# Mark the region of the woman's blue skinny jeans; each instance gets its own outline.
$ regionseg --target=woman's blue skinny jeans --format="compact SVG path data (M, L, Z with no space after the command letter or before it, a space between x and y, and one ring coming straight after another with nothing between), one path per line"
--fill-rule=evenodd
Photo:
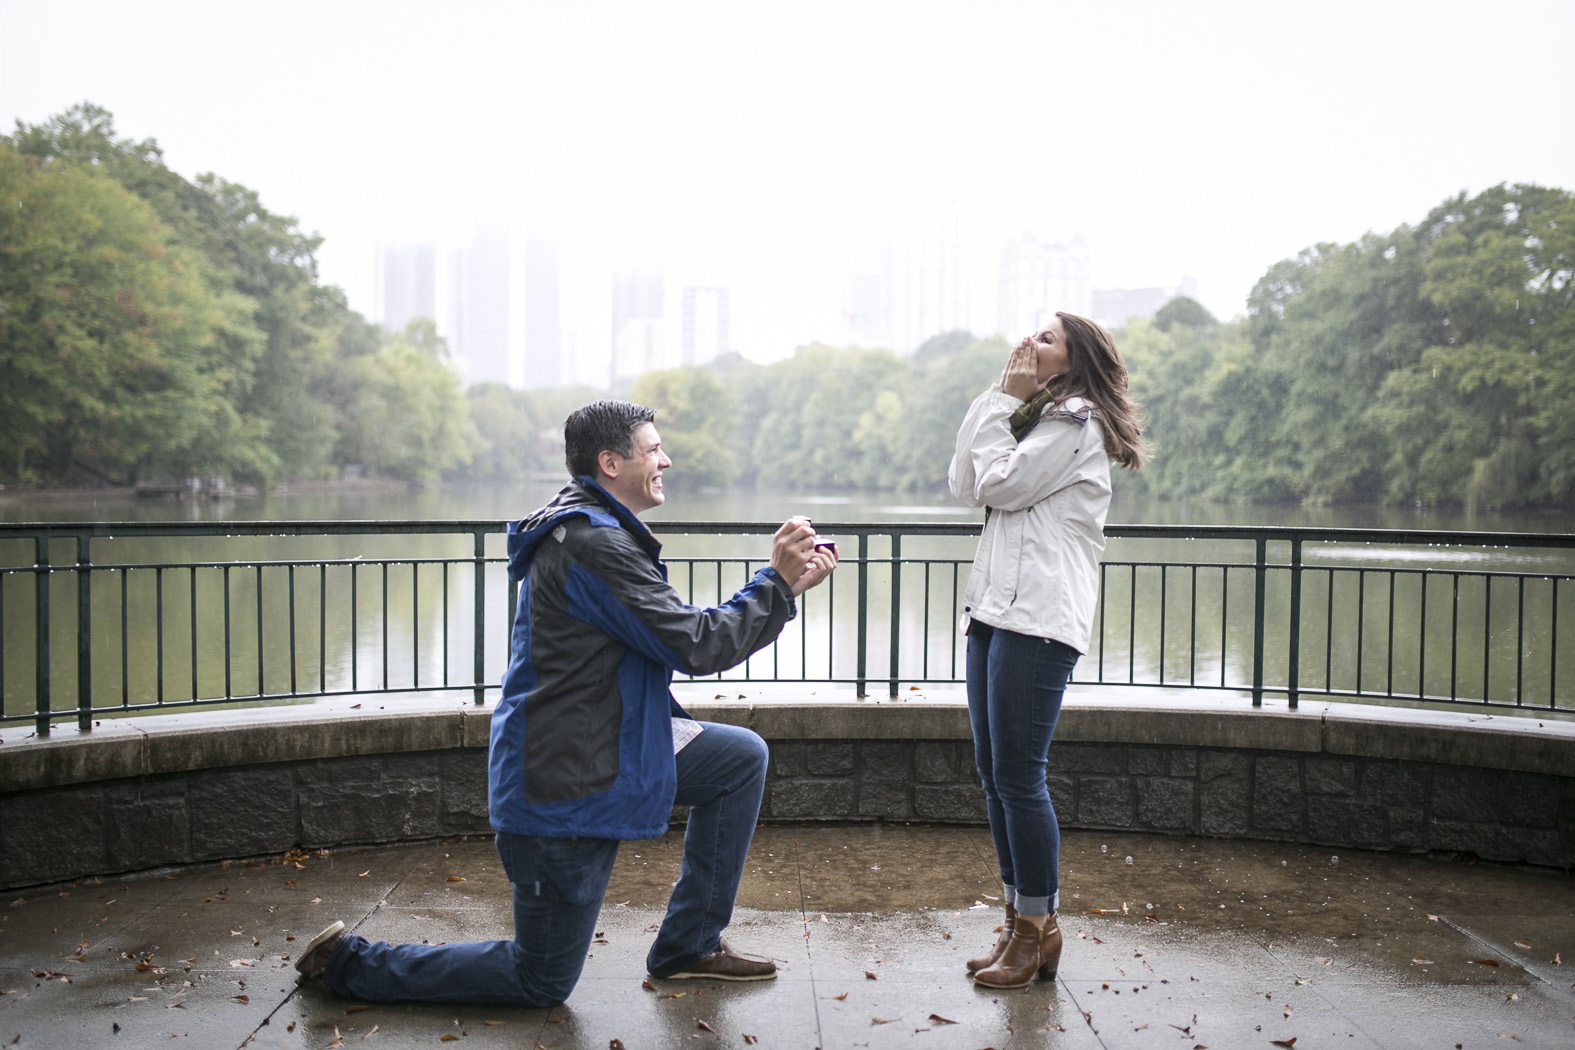
M1058 906L1059 827L1046 784L1047 757L1068 680L1080 653L1063 643L995 628L975 620L969 626L966 663L967 693L976 764L986 798L988 818L1006 900L1024 915L1045 915Z

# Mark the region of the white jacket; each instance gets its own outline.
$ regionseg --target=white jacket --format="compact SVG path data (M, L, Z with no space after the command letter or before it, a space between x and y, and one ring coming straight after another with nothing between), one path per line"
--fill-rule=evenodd
M1098 571L1105 544L1103 529L1111 497L1110 466L1099 421L1088 402L1075 397L1046 413L1020 444L1012 436L1008 419L1023 403L993 385L973 402L958 432L948 477L952 494L970 506L990 508L963 599L962 628L972 619L1018 633L1060 641L1082 653L1089 648L1098 593Z

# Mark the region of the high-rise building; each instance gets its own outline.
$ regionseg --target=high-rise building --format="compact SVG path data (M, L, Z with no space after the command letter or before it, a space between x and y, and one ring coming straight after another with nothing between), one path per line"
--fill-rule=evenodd
M526 234L523 251L523 366L522 386L527 389L556 388L564 385L560 307L561 298L559 254L555 242L543 236Z
M1134 318L1153 316L1159 309L1179 295L1196 299L1198 292L1197 280L1185 276L1177 285L1136 289L1095 289L1092 294L1090 318L1108 329L1121 327Z
M511 384L512 363L510 322L516 285L510 280L511 257L509 233L500 225L477 229L462 257L464 295L457 307L463 314L463 343L453 348L464 355L467 365L466 384L489 383Z
M954 330L974 330L976 325L977 267L963 236L959 210L953 205L919 217L907 227L888 237L871 259L854 274L844 289L842 308L844 337L857 344L887 348L899 353L909 353L932 336Z
M685 366L707 364L730 350L730 293L728 288L687 286L682 289L682 319L681 342L678 364Z
M391 246L379 246L376 258L374 320L391 333L402 333L409 321L418 318L436 319L436 246L430 242Z
M1088 248L1080 236L1075 236L1070 244L1043 243L1026 231L1022 236L1007 242L1000 254L998 305L999 332L1011 340L1037 330L1059 311L1090 317L1094 307Z
M625 267L612 274L611 333L613 341L610 380L631 379L645 372L664 367L662 350L665 340L663 334L665 278L661 270L650 267Z
M493 381L519 388L557 387L564 383L561 326L559 254L551 238L530 234L521 237L499 224L479 228L467 242L440 249L432 243L379 249L377 265L375 318L389 331L398 334L413 317L431 317L448 346L453 366L466 385Z

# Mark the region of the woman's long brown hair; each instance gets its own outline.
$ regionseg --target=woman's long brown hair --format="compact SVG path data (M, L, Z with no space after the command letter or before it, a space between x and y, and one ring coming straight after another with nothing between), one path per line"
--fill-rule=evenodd
M1127 397L1128 373L1112 338L1105 329L1092 320L1060 311L1056 315L1062 322L1069 362L1068 373L1060 380L1060 399L1078 395L1093 404L1101 422L1106 452L1119 465L1134 471L1141 468L1147 449L1142 433L1140 406Z

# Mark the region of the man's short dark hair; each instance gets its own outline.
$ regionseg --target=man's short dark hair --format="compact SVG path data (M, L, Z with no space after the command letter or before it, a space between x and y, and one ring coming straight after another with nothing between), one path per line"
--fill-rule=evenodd
M599 400L576 410L567 418L564 428L567 467L571 475L597 476L597 457L602 450L609 450L626 459L633 456L633 432L643 424L653 422L656 411L631 402L614 400Z

